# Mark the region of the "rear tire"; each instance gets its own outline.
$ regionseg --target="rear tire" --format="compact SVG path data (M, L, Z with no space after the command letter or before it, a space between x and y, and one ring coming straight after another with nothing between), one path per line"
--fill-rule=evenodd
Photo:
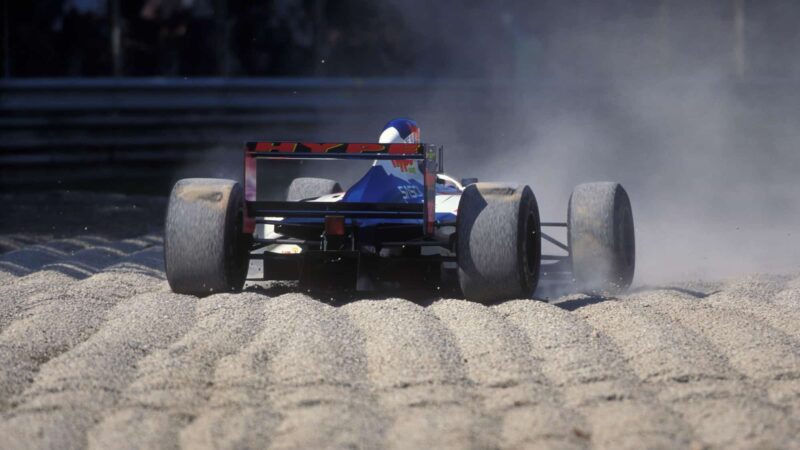
M458 277L463 295L469 300L487 303L516 298L530 298L535 291L538 281L541 256L541 232L538 207L534 194L528 186L519 187L490 183L476 183L466 187L460 199L457 220L457 243Z
M591 292L603 292L614 293L623 291L629 287L633 279L635 264L635 243L633 219L630 201L625 189L618 183L608 182L580 184L574 189L568 207L568 243L573 274L580 290Z
M201 296L222 292L238 291L243 287L249 266L249 245L252 237L242 232L243 198L241 186L233 180L196 178L179 180L172 190L167 211L164 246L166 275L171 289L177 293Z
M300 201L332 194L338 193L343 191L339 183L333 180L321 178L302 177L293 179L287 191L287 201Z

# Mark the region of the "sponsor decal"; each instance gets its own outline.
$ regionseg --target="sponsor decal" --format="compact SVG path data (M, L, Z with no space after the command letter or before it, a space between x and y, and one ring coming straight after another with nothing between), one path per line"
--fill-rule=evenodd
M304 142L256 142L248 144L248 150L258 153L303 153L326 154L344 154L376 153L405 155L412 154L421 154L424 147L420 144L399 143L391 144L365 143L326 143Z
M336 148L343 146L345 144L337 143L303 143L300 144L310 149L312 153L326 153Z
M383 152L387 150L387 146L384 144L378 144L372 143L362 144L352 143L347 145L346 153L364 153Z
M275 143L269 142L257 142L255 148L255 152L271 152L290 153L295 151L297 147L297 143L291 142L279 142Z
M423 197L423 193L419 189L419 188L413 185L400 185L396 187L401 193L403 199L406 200L421 198Z
M413 166L414 160L392 160L391 162L393 167L398 168L401 172L406 173L417 173Z

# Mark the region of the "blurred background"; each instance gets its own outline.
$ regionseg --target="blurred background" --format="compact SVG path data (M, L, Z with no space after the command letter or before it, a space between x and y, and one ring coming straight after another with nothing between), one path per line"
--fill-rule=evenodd
M423 140L445 145L447 170L455 176L528 183L535 189L545 219L562 220L572 186L584 181L617 180L626 186L633 199L639 249L639 280L657 282L678 277L719 276L748 271L783 272L800 268L800 211L798 174L800 170L800 2L789 0L572 0L381 0L42 0L34 1L2 0L2 78L0 82L0 188L7 194L74 189L164 195L176 179L187 176L240 177L242 142L255 139L375 141L385 121L407 115L421 123ZM344 184L358 173L336 170Z

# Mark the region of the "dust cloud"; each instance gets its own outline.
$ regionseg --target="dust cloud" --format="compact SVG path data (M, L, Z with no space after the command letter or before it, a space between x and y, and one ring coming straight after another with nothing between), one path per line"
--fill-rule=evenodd
M633 203L637 237L637 284L653 284L681 279L728 277L751 272L795 272L800 270L800 194L798 136L800 113L794 56L798 38L780 40L782 29L773 29L781 15L800 14L800 8L785 2L773 1L736 11L736 2L720 1L706 3L651 1L560 6L552 2L471 2L450 18L460 39L452 45L455 62L440 64L442 76L470 76L463 59L485 70L486 65L510 68L488 72L492 90L485 105L447 109L459 99L434 94L419 112L425 139L447 145L450 172L455 175L530 184L536 192L544 220L564 220L572 186L587 181L619 181L626 187ZM512 40L524 55L540 55L535 62L502 61L506 48L486 48L493 16L507 33L529 33ZM745 23L737 36L737 19Z

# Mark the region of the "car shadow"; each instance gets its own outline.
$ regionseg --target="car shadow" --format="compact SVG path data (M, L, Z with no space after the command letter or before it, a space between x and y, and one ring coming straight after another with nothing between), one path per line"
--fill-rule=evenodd
M698 299L704 299L721 291L717 290L706 292L679 287L669 286L661 286L657 285L655 286L641 286L628 291L627 294L633 294L650 291L663 290L671 291L685 294Z
M569 311L574 311L583 307L608 301L625 301L625 299L617 296L596 294L587 294L578 298L568 299L567 300L551 302L553 305ZM680 287L664 286L639 286L624 293L625 296L635 295L639 293L644 293L659 290L671 291L688 295L697 299L703 299L720 291L703 292Z
M619 299L613 296L593 295L588 295L578 298L570 299L562 301L550 302L552 305L571 312L579 309L583 307L608 301L615 301Z

